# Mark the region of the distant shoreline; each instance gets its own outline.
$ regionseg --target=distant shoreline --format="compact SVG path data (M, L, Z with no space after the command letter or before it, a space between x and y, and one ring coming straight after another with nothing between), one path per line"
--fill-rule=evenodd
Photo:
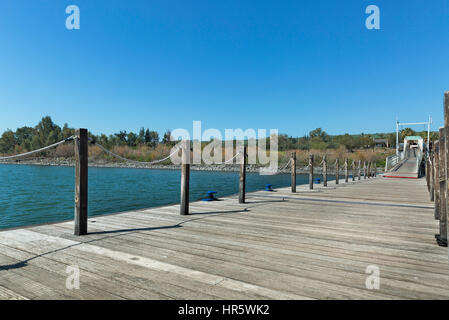
M180 170L181 166L179 165L161 165L159 164L150 166L124 162L111 162L99 160L89 161L89 167L104 168L124 168L145 169ZM74 160L63 158L32 158L34 159L15 161L0 161L0 164L13 165L26 165L47 166L70 167L74 167ZM232 172L239 172L240 168L239 165L222 165L218 164L208 165L199 165L191 164L191 170L198 171ZM258 173L261 166L248 164L247 167L247 172L254 172ZM307 174L309 173L308 169L304 169L299 166L295 172L302 174ZM314 167L314 174L322 175L322 167ZM283 170L279 170L278 173L287 174L291 172L290 167ZM334 175L335 171L329 168L328 175ZM378 168L378 173L382 173L384 171L380 168ZM340 174L344 175L343 168L341 168ZM280 164L279 167L282 167L286 164ZM350 176L352 172L350 168L349 172ZM362 176L363 174L363 168L362 170Z

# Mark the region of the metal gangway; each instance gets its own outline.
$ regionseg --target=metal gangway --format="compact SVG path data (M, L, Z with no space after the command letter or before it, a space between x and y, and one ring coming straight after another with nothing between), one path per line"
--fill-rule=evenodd
M424 155L424 146L422 137L406 137L404 141L404 150L395 155L389 156L386 160L385 172L384 177L399 178L419 178L422 173L422 167Z

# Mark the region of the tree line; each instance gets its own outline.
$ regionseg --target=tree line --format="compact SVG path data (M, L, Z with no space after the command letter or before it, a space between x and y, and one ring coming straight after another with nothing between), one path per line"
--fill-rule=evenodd
M49 145L70 137L75 134L75 129L69 127L66 122L62 128L53 122L50 116L44 116L41 120L35 127L30 127L26 126L19 128L15 131L9 129L2 133L0 140L0 153L7 154L38 149ZM96 135L89 133L89 137L97 141L106 147L121 146L136 147L140 145L144 145L155 149L159 143L170 144L170 130L166 130L161 141L158 132L142 127L138 133L122 131L108 136L104 134Z
M387 139L391 147L394 147L396 143L396 133L390 133L363 134L353 135L348 134L340 135L330 135L320 128L318 128L309 132L309 134L302 137L292 137L285 134L278 135L279 151L294 150L317 150L336 149L344 146L347 150L351 152L358 149L366 149L374 147L374 138ZM53 122L50 116L45 116L41 120L35 127L29 127L25 126L13 131L9 129L2 133L0 140L0 153L5 154L9 154L33 150L44 147L62 140L74 135L75 129L69 127L66 122L62 128ZM111 148L115 146L127 146L133 148L144 146L151 148L156 148L159 144L170 145L174 144L170 140L171 134L170 130L165 131L161 139L158 132L142 127L137 133L124 131L109 135L104 134L96 135L89 133L90 137L106 147ZM416 132L410 128L406 128L401 131L400 141L403 141L405 136L418 135L427 140L427 131ZM431 140L438 140L438 132L431 132Z

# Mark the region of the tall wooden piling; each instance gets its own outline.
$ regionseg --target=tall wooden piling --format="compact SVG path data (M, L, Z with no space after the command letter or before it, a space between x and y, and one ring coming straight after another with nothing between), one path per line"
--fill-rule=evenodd
M75 133L76 138L75 139L75 221L74 234L79 236L87 234L88 212L88 129L77 129Z
M439 181L440 177L439 171L440 173L440 167L439 154L440 144L437 140L434 144L434 189L435 193L434 200L434 218L439 221L440 213L440 179Z
M363 164L364 175L364 179L367 179L367 168L366 161L364 161Z
M291 157L291 192L294 193L296 192L296 152L292 152Z
M348 160L346 157L345 162L345 183L348 183L349 174L348 173Z
M360 182L361 178L361 160L359 160L358 163L358 179Z
M443 159L444 163L444 200L445 198L444 209L445 207L444 215L440 215L440 225L441 223L440 231L440 235L443 241L442 245L447 246L448 224L447 220L449 215L448 213L449 209L449 181L448 183L449 175L449 121L449 91L444 92L444 127L443 131L444 137L444 155Z
M435 183L434 178L435 177L434 170L434 153L433 148L434 150L433 146L429 154L429 158L430 166L429 164L430 172L430 191L429 189L430 195L430 201L434 202L434 196L435 192L434 187Z
M368 162L367 177L370 178L371 176L371 162Z
M355 181L356 173L355 159L354 161L353 159L352 164L352 181Z
M183 140L182 143L182 153L181 176L181 191L180 214L182 215L189 215L189 195L190 173L190 140Z
M439 219L440 231L439 236L437 239L440 245L441 244L447 243L447 207L447 201L446 194L447 196L446 177L447 172L446 167L446 128L444 127L439 129L439 142L440 140L439 148L439 172L440 202Z
M241 163L240 167L239 188L239 203L245 203L246 189L246 174L247 154L247 147L243 146L241 150Z
M339 160L337 157L336 162L336 170L335 172L336 184L339 184Z
M327 157L328 156L324 155L323 160L323 186L326 187L327 187Z
M314 170L313 165L314 157L312 153L310 156L309 154L309 189L312 190L313 190L313 181L314 177L313 168Z

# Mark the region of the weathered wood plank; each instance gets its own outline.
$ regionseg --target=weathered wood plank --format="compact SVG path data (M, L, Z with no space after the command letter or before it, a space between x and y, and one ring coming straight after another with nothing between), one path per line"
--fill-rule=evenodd
M245 203L240 204L236 196L224 198L220 201L190 203L190 216L179 216L180 205L169 206L89 218L89 234L79 238L72 233L74 222L68 222L0 232L0 267L26 261L26 265L9 272L0 271L0 298L7 299L16 295L24 298L91 299L94 294L103 298L132 299L410 299L449 299L449 276L447 251L436 245L433 236L439 224L431 218L432 205L428 198L425 179L411 181L377 178L364 181L352 181L342 185L329 180L327 188L318 187L313 191L308 191L308 186L297 186L297 193L291 193L291 187L278 189L276 193L258 192L247 194ZM74 293L59 287L65 276L65 267L75 264L80 267L87 290ZM365 287L366 267L370 265L379 266L381 274L381 289L369 290ZM30 277L29 272L38 273Z

